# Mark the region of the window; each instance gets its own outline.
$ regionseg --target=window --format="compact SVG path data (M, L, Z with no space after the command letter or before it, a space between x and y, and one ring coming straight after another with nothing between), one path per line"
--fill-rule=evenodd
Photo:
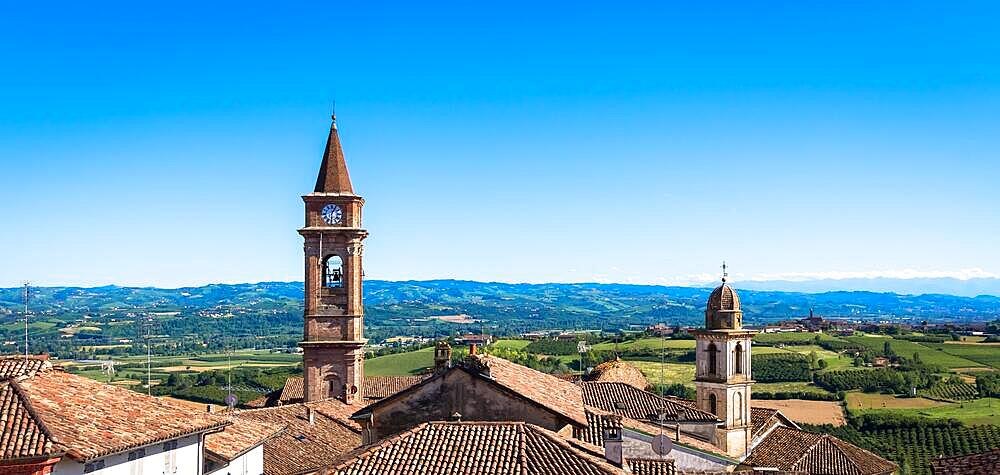
M717 415L717 398L715 394L709 394L708 399L709 412L710 412Z
M89 463L85 464L84 473L89 473L98 470L105 469L105 460L100 460Z
M744 374L744 351L741 343L739 341L736 346L734 351L735 361L735 374Z
M741 393L735 393L733 399L733 403L734 423L741 424L743 420L743 410L742 397Z
M323 286L331 288L342 287L343 285L343 261L338 255L331 255L326 258L323 264Z
M716 375L718 374L717 365L717 353L718 351L716 346L714 343L710 343L707 350L708 354L708 370L709 374Z

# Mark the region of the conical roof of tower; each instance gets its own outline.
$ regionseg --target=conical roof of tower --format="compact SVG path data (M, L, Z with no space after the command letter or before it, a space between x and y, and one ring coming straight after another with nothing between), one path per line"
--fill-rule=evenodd
M330 193L353 194L353 189L338 133L335 116L331 116L332 122L321 166L314 191L318 193Z
M712 292L708 300L707 309L710 311L741 311L740 301L737 293L728 283L724 282Z

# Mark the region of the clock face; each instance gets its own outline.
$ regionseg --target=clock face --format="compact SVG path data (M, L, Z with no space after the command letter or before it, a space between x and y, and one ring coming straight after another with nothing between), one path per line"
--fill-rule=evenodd
M337 204L327 204L321 211L322 220L329 225L342 224L343 214L342 210Z

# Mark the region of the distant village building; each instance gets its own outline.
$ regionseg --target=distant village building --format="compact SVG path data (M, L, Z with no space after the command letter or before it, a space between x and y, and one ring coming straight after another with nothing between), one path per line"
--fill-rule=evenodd
M482 347L487 346L493 342L492 336L484 334L466 334L454 338L455 344L461 346L476 345Z

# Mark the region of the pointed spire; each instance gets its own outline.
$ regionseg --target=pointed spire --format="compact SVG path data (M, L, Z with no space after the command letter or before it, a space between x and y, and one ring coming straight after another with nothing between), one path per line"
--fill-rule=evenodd
M344 193L353 194L353 189L346 164L336 125L336 119L335 114L331 116L332 122L320 170L314 191L320 193Z

